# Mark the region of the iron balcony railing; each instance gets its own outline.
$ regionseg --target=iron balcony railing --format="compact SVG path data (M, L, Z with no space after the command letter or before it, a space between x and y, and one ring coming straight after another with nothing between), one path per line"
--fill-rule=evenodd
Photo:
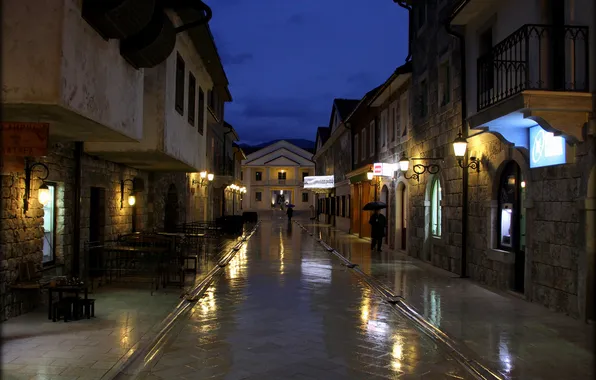
M525 90L569 91L580 92L587 92L589 87L589 28L585 26L563 26L526 24L493 47L491 51L481 56L477 62L477 106L479 111Z

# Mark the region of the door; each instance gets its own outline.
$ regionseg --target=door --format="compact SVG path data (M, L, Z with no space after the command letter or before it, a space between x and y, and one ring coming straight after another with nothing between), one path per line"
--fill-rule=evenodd
M89 272L91 277L95 277L100 275L103 267L103 246L105 239L105 222L106 218L105 189L97 187L91 187L90 191L89 234Z
M401 184L400 197L401 205L400 210L401 226L401 239L400 246L402 250L406 250L406 233L407 223L406 225L407 216L406 214L407 210L406 199L407 201L405 186Z
M516 162L510 161L504 169L500 180L499 203L499 249L510 251L515 254L514 261L512 289L517 292L524 293L525 269L525 213L523 201L523 196L525 196L525 186L522 185L521 170Z

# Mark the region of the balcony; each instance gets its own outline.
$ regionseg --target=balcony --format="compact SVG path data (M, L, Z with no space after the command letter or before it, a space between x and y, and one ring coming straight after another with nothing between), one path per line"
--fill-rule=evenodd
M130 66L120 54L118 40L105 41L81 16L81 1L69 0L37 1L33 3L14 0L4 0L3 5L2 44L2 82L3 88L2 103L3 121L49 122L51 136L61 140L116 142L128 142L137 141L142 137L143 107L143 73Z
M500 128L514 126L528 127L537 123L548 129L554 124L559 133L576 138L581 137L581 127L592 107L592 96L589 92L589 45L588 40L589 30L588 26L563 26L526 24L510 35L477 60L477 113L469 118L470 127L487 127L494 130Z

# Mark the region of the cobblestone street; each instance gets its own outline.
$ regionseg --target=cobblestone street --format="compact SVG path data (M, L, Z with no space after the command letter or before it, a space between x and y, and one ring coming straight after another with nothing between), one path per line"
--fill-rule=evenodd
M425 379L468 378L455 361L443 353L426 337L388 307L368 288L362 284L334 259L311 237L295 225L289 225L283 220L275 220L261 224L257 233L229 264L224 277L217 280L194 308L175 339L162 352L147 378L154 379L373 379L390 378Z

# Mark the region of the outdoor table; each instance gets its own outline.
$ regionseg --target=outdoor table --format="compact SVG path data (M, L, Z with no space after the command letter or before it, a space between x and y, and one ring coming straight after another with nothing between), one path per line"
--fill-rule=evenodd
M48 292L49 306L48 313L48 317L50 320L52 319L53 293L57 293L60 301L63 293L74 293L77 299L80 293L84 293L84 299L87 300L88 298L88 287L85 285L63 285L59 286L47 286Z

